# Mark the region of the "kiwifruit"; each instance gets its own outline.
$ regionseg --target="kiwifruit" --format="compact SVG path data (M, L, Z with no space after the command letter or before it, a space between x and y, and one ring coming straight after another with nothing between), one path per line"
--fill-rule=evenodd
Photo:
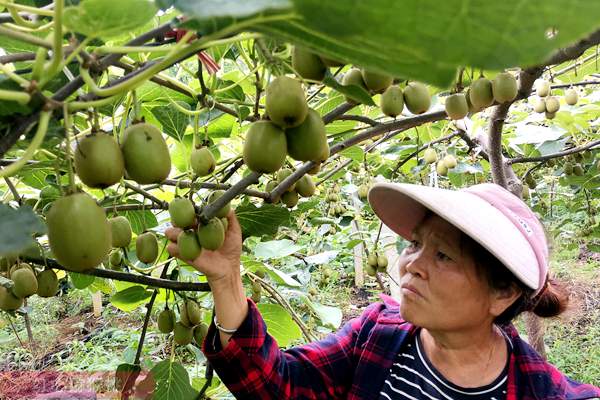
M259 268L253 273L257 276L262 279L263 278L265 278L266 274L264 270L265 269Z
M186 345L191 343L193 336L193 332L192 328L184 325L180 322L178 322L174 325L173 332L174 332L173 339L177 344L182 345Z
M10 269L17 261L17 257L15 256L7 256L3 257L0 257L0 271L5 271Z
M41 189L39 194L39 198L43 200L54 200L60 197L61 196L61 192L60 191L57 187L48 185Z
M276 176L277 180L277 184L281 184L284 180L293 174L293 171L289 168L283 168L278 171L277 172ZM291 191L295 190L296 185L295 181L287 190L287 191Z
M79 272L98 266L110 251L112 242L110 225L102 208L98 206L93 198L85 193L77 193L56 200L47 214L48 240L52 251L55 257L60 264L72 271Z
M310 108L304 121L298 126L294 128L286 129L285 133L287 148L287 153L294 159L300 161L322 161L329 156L329 148L327 140L326 129L322 119L318 112Z
M159 314L157 320L157 324L158 328L161 333L169 333L173 331L176 319L173 310L167 309L163 309Z
M206 323L202 322L200 323L194 327L193 332L193 336L196 343L200 346L201 346L208 333L209 326Z
M149 264L154 262L158 256L158 243L157 238L153 232L147 232L138 236L136 240L136 255L139 260L144 263Z
M314 194L316 190L316 186L312 178L308 175L304 175L297 181L295 190L300 196L305 197L310 197Z
M184 229L188 228L194 225L195 219L195 209L194 205L190 199L181 197L177 197L172 200L169 204L168 210L170 217L172 225L179 228Z
M559 111L560 107L560 104L559 99L553 96L549 96L545 99L546 111L549 113L554 114Z
M251 291L254 292L261 293L262 291L262 287L258 281L253 281L251 284Z
M382 254L377 257L377 268L379 272L384 272L387 270L388 264L388 258L384 255Z
M319 56L305 49L295 45L292 52L292 67L302 78L317 81L323 80L327 68Z
M448 169L445 164L443 160L441 160L437 162L436 169L437 174L442 176L446 176L448 172Z
M25 263L21 263L14 265L10 268L8 276L11 277L16 271L21 269L25 269L35 274L34 270L29 264Z
M537 183L531 174L530 174L526 176L525 181L527 185L530 189L535 189L535 188L537 185Z
M493 79L492 84L492 89L494 100L499 103L503 103L513 101L516 97L518 93L518 85L516 79L511 73L505 72L499 74Z
M111 252L109 257L109 261L112 266L120 266L122 262L122 254L120 250L116 249Z
M369 186L366 184L361 184L358 189L357 194L360 199L363 200L367 199L369 190Z
M269 193L273 191L278 185L278 184L277 180L271 180L267 182L265 189L266 192ZM280 197L276 197L278 198L274 199L273 203L276 204L280 201Z
M201 247L208 250L215 250L219 249L222 245L224 241L224 228L219 218L213 218L205 225L199 224L197 231L197 237Z
M524 185L522 185L522 198L525 199L529 199L530 197L530 190L528 186Z
M14 283L12 290L13 294L17 297L22 298L28 297L36 293L38 289L38 285L36 277L34 273L28 269L22 268L16 271L11 275L11 279Z
M251 297L252 301L255 303L259 303L261 299L261 295L262 296L261 292L252 292Z
M539 80L535 82L536 90L536 94L541 97L545 97L549 95L551 90L551 86L549 81L544 80Z
M362 74L360 70L356 68L352 68L347 71L344 75L342 79L342 85L345 86L353 85L358 86L366 90L368 90L362 76ZM347 96L346 97L346 102L353 104L357 104L357 101Z
M492 87L492 82L488 79L482 77L472 82L470 88L469 94L471 103L475 108L482 109L489 106L493 104L494 100L493 92Z
M361 72L363 80L367 88L371 91L377 93L383 92L387 88L393 83L393 77L389 75L366 70L367 69L362 69Z
M470 88L468 88L466 93L465 96L469 110L469 112L473 114L478 112L482 110L481 109L473 105L470 98Z
M456 158L452 155L451 154L447 154L442 160L447 169L451 169L457 166L457 162Z
M432 164L438 160L438 157L436 152L433 148L429 147L424 151L423 156L424 161L428 164Z
M177 243L179 251L179 256L184 260L194 260L202 253L202 248L199 243L195 232L191 231L182 231L177 238Z
M344 63L338 60L333 59L323 56L319 56L326 67L339 67L345 65Z
M281 201L289 208L293 208L298 203L299 199L298 193L294 191L289 191L284 193L281 197Z
M21 307L23 303L23 299L15 296L11 291L0 285L0 309L6 311L12 311L16 310Z
M578 100L578 94L576 90L572 88L565 90L565 96L564 94L566 104L571 105L571 106L577 104Z
M315 175L319 173L321 169L321 162L316 162L315 164L307 173L311 175Z
M549 158L551 159L546 160L546 163L548 167L552 167L556 165L556 162L554 158Z
M37 295L41 297L52 297L57 293L58 289L58 278L55 272L51 269L47 269L39 273L36 277L38 285Z
M267 121L255 121L250 127L247 133L243 149L243 158L244 162L250 170L261 173L273 173L283 166L287 153L287 148L286 135L283 130L271 122Z
M192 327L200 323L202 319L202 313L200 308L196 302L192 300L186 300L182 305L181 309L180 318L181 323L189 327Z
M546 112L546 106L544 98L536 97L534 101L533 102L533 107L534 111L538 113L542 113Z
M367 264L374 267L377 267L377 254L373 251L371 251L368 256L367 259Z
M585 172L581 164L578 163L573 166L573 174L577 176L582 176L586 173ZM14 292L14 289L13 290Z
M300 83L295 79L285 76L279 76L272 81L267 87L265 105L267 114L272 122L283 128L291 128L300 125L304 120L308 112L308 107L304 91Z
M365 270L369 276L375 277L377 273L377 268L369 264L366 264L365 269Z
M572 163L570 162L565 162L563 166L563 169L566 175L572 175L574 171L574 168Z
M161 132L156 126L146 123L138 123L130 126L125 130L121 147L125 163L126 177L142 184L159 183L165 180L169 175L171 168L171 160L168 148Z
M132 230L129 221L126 217L122 216L118 216L110 219L109 220L111 231L112 243L112 247L119 248L124 248L128 247L131 241L132 237Z
M225 190L213 190L206 201L210 204L214 202L221 197L222 197L225 192ZM215 216L219 218L222 218L227 217L231 209L231 205L228 201L222 208L218 210Z
M83 183L90 187L97 188L106 188L120 181L124 173L124 161L123 156L119 147L113 136L105 133L95 133L80 140L75 151L74 160L75 171Z
M386 115L391 117L395 117L401 114L404 107L404 97L402 89L396 85L392 85L387 88L383 93L380 100L380 105L382 112Z
M220 219L221 223L222 223L225 234L227 233L229 225L229 221L227 217L223 217L221 218Z
M545 117L550 120L555 118L556 117L556 113L551 113L546 111L545 113Z
M469 109L466 99L464 94L460 93L456 93L451 95L446 98L445 103L445 110L449 118L453 120L458 120L462 119L468 115Z
M206 147L201 147L199 148L194 148L191 153L190 161L190 165L192 169L197 176L205 176L211 174L214 170L216 166L216 162L214 157L211 151Z
M419 82L409 82L403 92L404 100L406 106L411 113L416 114L421 114L427 111L431 104L431 99L430 95L429 90L425 85Z

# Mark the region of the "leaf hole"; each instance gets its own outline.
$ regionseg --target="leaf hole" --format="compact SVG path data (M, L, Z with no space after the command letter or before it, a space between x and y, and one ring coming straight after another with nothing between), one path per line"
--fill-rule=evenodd
M546 29L545 33L545 37L549 40L553 40L557 37L558 33L558 29L555 27L550 27Z

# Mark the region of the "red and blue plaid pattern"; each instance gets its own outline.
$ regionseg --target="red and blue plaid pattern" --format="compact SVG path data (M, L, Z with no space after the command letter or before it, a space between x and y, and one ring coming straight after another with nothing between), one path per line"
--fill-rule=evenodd
M238 399L253 400L307 400L324 399L373 400L378 399L381 388L398 351L416 330L413 325L401 319L397 302L388 296L382 295L383 303L375 303L366 308L362 315L346 323L341 330L328 336L323 340L281 351L273 337L268 334L265 323L253 302L249 298L249 315L234 335L225 349L221 349L216 328L212 324L202 349L223 382ZM511 325L503 328L514 344L509 369L507 400L574 400L600 397L600 388L573 381L544 360L525 342L520 338L515 328Z

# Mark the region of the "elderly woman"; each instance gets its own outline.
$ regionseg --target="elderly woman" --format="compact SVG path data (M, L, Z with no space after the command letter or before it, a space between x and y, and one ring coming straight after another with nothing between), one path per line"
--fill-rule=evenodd
M521 312L530 311L541 317L555 317L565 309L569 294L548 275L548 249L543 227L525 203L496 184L481 184L457 191L406 184L381 183L374 186L369 193L369 201L374 211L384 223L410 243L399 257L402 294L399 304L383 295L383 302L370 305L361 316L350 321L340 330L320 341L282 351L267 331L262 317L252 301L246 298L240 275L241 233L235 216L230 213L226 244L218 251L204 253L191 264L206 275L214 296L215 318L202 349L224 383L238 399L557 399L587 399L600 397L600 388L572 381L542 358L521 338L511 322ZM179 230L171 229L166 233L173 241ZM177 245L170 243L168 251L177 256Z

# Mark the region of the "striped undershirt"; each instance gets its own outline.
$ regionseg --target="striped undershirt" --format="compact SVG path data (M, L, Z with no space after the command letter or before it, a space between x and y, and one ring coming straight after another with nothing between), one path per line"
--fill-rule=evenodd
M508 356L505 368L498 377L490 384L475 388L463 388L452 383L443 377L435 368L425 354L420 339L420 331L419 329L406 346L401 349L385 380L379 399L384 400L413 399L442 400L506 400L506 395L508 368ZM512 344L508 337L502 332L505 338L509 355L512 348Z

